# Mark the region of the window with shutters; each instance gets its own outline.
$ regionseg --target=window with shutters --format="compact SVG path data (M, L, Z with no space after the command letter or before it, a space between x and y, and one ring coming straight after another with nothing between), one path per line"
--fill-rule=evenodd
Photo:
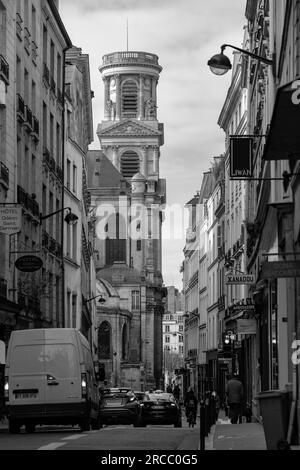
M127 151L122 154L121 159L121 172L124 178L132 178L135 174L139 172L139 157L136 152L132 151Z
M137 118L138 98L138 91L136 82L132 80L126 80L122 87L122 118Z

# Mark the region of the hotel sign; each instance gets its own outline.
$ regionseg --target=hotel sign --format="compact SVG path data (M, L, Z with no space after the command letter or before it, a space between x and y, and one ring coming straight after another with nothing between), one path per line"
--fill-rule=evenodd
M255 283L255 279L254 275L248 274L227 274L225 277L226 284L229 285L251 285Z
M12 235L21 231L22 227L22 205L7 204L3 203L5 204L0 204L0 233L3 233L7 235Z
M230 179L242 180L249 179L253 177L253 149L252 147L253 141L251 137L243 136L236 136L234 137L230 137Z

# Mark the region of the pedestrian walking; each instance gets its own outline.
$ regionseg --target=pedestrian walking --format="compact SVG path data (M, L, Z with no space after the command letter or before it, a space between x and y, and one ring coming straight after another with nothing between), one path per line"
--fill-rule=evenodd
M229 417L232 424L236 424L238 421L241 422L242 413L243 391L243 386L237 375L234 375L234 377L229 379L226 386L226 393L229 409Z
M176 400L179 402L180 396L180 388L178 384L176 384L173 389L173 394Z
M167 387L166 392L168 393L172 393L172 386L169 384Z

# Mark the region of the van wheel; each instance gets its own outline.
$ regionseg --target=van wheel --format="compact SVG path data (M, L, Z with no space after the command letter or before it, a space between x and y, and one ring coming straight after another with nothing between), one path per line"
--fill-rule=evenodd
M26 433L34 433L35 431L35 424L29 423L27 424L25 424L25 429Z
M91 422L90 423L90 418L83 418L85 419L81 420L80 424L79 424L81 432L85 432L90 430Z
M19 423L14 420L11 420L10 418L9 423L9 433L14 434L20 433L20 427L21 427Z

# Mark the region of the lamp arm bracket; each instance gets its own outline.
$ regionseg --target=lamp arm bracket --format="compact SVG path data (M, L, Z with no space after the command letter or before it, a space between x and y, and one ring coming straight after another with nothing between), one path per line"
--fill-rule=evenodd
M223 53L226 47L230 47L242 53L250 56L251 57L268 65L273 65L274 63L274 61L257 55L252 53L248 51L232 45L228 44L223 44L221 47L221 52Z

